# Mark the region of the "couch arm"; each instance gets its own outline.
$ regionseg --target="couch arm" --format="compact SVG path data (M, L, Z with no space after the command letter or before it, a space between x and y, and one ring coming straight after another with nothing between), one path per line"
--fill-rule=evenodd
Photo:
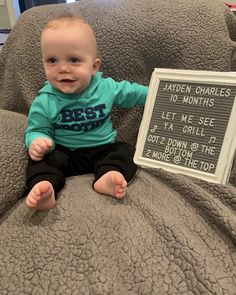
M25 175L27 163L27 154L24 143L24 133L27 123L27 117L24 115L4 110L0 110L0 168L0 217L7 210L22 196L25 186Z

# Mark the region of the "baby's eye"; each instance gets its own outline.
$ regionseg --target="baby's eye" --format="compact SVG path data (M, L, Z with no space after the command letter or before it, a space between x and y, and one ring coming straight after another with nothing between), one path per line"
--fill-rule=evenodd
M57 59L54 57L49 57L51 58L47 58L46 61L48 63L53 64L57 62Z
M71 57L70 59L71 63L78 63L82 61L78 58L76 57Z

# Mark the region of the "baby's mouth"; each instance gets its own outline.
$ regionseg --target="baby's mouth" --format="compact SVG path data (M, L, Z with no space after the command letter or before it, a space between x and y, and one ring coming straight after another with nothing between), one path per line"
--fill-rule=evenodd
M60 82L65 83L72 83L76 81L77 80L67 79L64 79L60 80Z

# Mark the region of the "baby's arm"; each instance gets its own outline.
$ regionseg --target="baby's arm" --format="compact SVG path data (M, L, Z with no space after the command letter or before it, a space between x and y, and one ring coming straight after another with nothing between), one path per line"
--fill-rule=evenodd
M125 80L124 80L120 82L115 82L115 99L114 104L121 107L126 108L131 108L137 105L144 105L146 101L146 99L148 92L148 87L146 86L135 83L131 83Z
M28 124L27 128L25 132L25 144L29 154L30 158L35 161L40 161L44 156L47 153L51 150L53 150L55 145L54 140L53 128L50 119L49 121L50 116L49 112L50 108L49 99L48 95L43 93L38 95L33 102L30 108L28 116Z
M40 161L48 151L52 148L53 144L51 140L48 138L44 137L40 137L32 141L29 148L29 155L32 160L36 161Z

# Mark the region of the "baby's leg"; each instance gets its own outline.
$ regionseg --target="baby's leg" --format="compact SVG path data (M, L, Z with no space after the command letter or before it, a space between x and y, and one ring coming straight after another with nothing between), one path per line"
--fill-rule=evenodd
M53 187L51 183L47 181L41 181L35 185L34 186L31 190L26 198L26 204L28 207L37 211L44 211L52 208L55 207L56 203L55 199L55 195Z
M112 196L117 198L119 199L124 197L125 195L126 190L127 186L127 183L124 177L120 172L116 171L109 171L100 177L94 184L94 189L99 193Z

